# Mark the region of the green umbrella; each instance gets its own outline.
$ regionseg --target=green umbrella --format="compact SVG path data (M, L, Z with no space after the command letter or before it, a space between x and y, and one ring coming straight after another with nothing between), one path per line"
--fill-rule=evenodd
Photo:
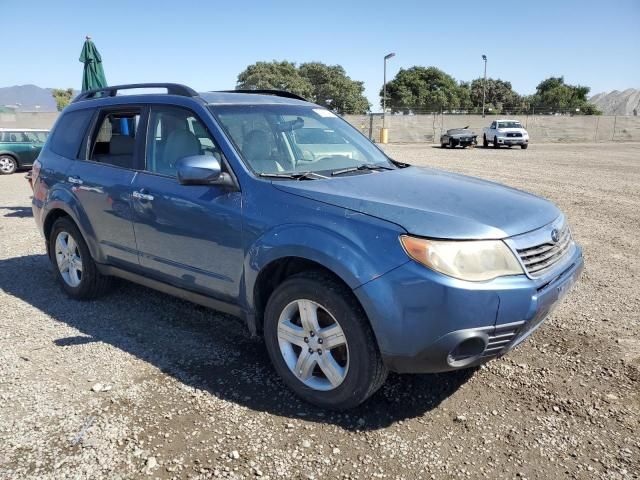
M91 36L86 38L79 60L84 64L82 83L82 92L98 88L107 87L107 82L103 70L101 57L95 45L91 40Z

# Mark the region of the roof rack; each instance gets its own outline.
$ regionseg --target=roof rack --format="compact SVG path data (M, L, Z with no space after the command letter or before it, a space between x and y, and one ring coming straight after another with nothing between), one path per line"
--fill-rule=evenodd
M189 87L184 85L172 83L141 83L139 84L131 84L111 86L95 89L83 92L76 97L72 103L90 99L116 96L118 91L123 90L150 88L167 88L167 94L190 97L197 97L198 93Z
M282 97L306 101L308 100L299 95L286 91L271 89L238 89L236 90L225 90L220 93L233 93L256 94L269 95Z

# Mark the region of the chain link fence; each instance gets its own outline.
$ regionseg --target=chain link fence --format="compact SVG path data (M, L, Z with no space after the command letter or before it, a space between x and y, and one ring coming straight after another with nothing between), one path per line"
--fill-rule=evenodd
M484 118L480 115L428 113L430 114L393 115L386 114L385 125L389 131L389 143L439 143L440 137L447 130L453 128L470 127L478 136L478 141L481 142L483 127L487 127L497 118L507 118L519 120L529 132L532 143L629 141L640 141L640 117L635 116L573 115L547 115L530 114L502 116L488 115ZM382 124L382 114L370 114L368 115L345 115L345 119L373 141L379 141Z

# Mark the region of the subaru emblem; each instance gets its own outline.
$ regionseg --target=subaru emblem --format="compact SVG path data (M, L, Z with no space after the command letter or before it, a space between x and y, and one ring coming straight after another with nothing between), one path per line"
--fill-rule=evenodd
M558 242L560 238L558 230L554 228L551 232L551 238L554 243L556 243Z

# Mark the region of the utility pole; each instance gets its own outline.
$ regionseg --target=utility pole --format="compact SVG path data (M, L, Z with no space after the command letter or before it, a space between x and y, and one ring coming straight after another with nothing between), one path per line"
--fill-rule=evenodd
M482 112L482 116L484 119L485 115L485 107L486 93L487 71L487 56L483 54L482 58L484 62L484 72L483 93Z
M385 117L387 113L387 60L396 56L396 53L389 53L384 56L384 79L382 85L382 129L386 134L385 121ZM382 141L381 137L381 143L386 143L388 142Z

